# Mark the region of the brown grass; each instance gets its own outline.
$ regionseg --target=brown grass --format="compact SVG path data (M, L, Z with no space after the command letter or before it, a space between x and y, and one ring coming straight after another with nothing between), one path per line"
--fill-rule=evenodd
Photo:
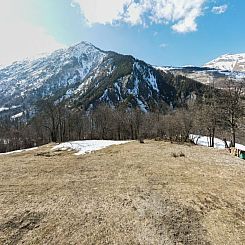
M4 156L0 156L0 244L174 244L237 244L245 244L245 161L233 157L223 151L194 146L170 144L165 142L145 141L145 145L135 141L125 145L115 146L83 156L77 156L67 152L50 152L51 145L45 146L35 151ZM185 157L173 157L173 152L178 156L181 152Z

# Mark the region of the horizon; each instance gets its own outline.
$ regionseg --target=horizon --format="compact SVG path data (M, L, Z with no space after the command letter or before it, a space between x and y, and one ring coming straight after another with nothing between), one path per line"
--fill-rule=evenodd
M2 30L2 37L0 43L0 64L4 66L28 58L50 53L61 48L67 48L85 41L104 51L112 51L122 54L131 55L150 64L157 66L171 66L178 67L191 65L196 66L202 66L208 62L222 55L245 53L243 41L245 37L245 32L242 28L245 18L243 12L245 8L245 2L240 0L235 3L229 0L219 0L215 1L205 0L183 0L179 1L173 0L144 0L137 1L121 0L113 1L105 0L102 4L94 1L80 0L55 0L51 2L47 0L40 1L36 0L24 0L17 2L13 0L0 3L0 26Z

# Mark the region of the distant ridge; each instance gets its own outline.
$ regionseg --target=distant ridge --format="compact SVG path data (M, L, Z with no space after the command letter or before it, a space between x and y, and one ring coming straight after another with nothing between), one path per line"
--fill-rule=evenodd
M205 64L204 67L214 68L217 69L230 71L235 72L245 72L245 53L241 53L239 54L226 54L219 57Z

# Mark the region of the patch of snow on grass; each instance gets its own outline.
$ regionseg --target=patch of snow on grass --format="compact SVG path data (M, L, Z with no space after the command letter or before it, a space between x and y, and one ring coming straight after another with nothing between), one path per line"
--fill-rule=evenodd
M245 151L245 146L241 144L236 143L236 148L242 151Z
M195 135L191 134L190 137L194 142L194 143L198 145L205 146L209 147L210 145L210 140L208 136ZM214 148L224 149L225 147L225 143L224 141L217 138L214 138Z
M192 141L193 140L196 145L199 145L209 147L210 145L210 140L208 136L204 136L191 134L189 137ZM225 142L223 140L216 138L214 138L214 148L223 149L225 149ZM245 151L245 146L237 143L236 142L235 147L240 150ZM229 143L231 142L227 141L228 146L231 144Z
M119 141L101 140L86 140L82 141L77 141L62 143L56 146L51 150L54 150L69 151L73 150L77 152L75 155L80 155L93 152L110 146L112 145L116 145L125 144L129 142L130 141Z
M38 147L35 147L27 149L17 150L13 151L4 153L0 153L0 155L8 155L18 153L26 152L38 149Z

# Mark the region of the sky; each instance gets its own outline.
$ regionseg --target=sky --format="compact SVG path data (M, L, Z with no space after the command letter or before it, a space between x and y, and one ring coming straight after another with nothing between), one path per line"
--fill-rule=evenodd
M34 57L42 53L52 52L57 49L67 47L83 41L88 41L103 50L110 50L125 54L130 54L153 65L164 66L202 65L223 54L230 53L245 53L245 0L239 0L0 0L0 64L4 65L28 57Z

